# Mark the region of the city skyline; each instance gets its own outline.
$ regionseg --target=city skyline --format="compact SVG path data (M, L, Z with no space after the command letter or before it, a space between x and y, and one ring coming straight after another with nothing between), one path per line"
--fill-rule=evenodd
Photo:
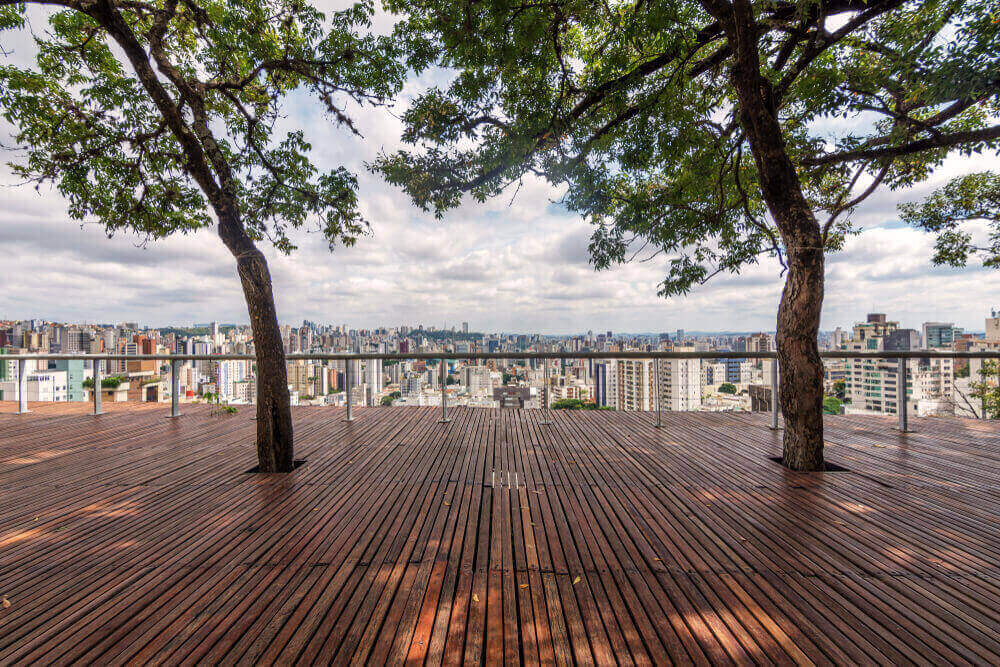
M395 323L384 323L371 326L357 326L349 322L328 322L304 320L299 322L278 321L280 327L298 330L308 326L314 330L331 329L346 332L365 332L382 331L397 332L405 328L410 335L420 332L441 332L457 334L466 337L481 336L485 337L504 336L538 336L555 339L610 334L615 338L668 336L673 337L730 337L747 336L757 333L775 335L775 329L731 329L707 330L678 327L672 329L637 331L590 328L585 330L548 333L524 329L502 329L494 330L473 326L463 329L469 322L439 325L433 322ZM134 318L112 321L89 320L73 321L42 317L30 318L16 318L0 317L0 323L34 322L78 328L121 328L140 331L165 331L176 330L190 336L205 335L193 332L202 329L224 329L233 328L250 330L247 322L207 321L176 322L154 325ZM901 324L902 328L919 329L928 325L948 324L969 334L985 334L985 327L964 327L953 321L945 322L939 318L913 323L887 313L880 313ZM849 323L838 324L828 329L821 328L820 334L831 335L837 330L848 330L870 316L871 310ZM995 317L1000 313L1000 309L992 308L987 311L986 316Z

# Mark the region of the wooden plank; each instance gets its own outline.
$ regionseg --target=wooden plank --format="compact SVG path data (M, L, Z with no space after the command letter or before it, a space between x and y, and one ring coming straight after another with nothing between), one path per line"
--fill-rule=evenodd
M669 412L658 430L650 413L553 412L546 426L537 411L453 409L451 424L438 424L434 408L358 408L354 423L341 422L343 409L294 408L298 455L309 462L291 475L246 475L254 462L252 409L221 417L206 406L187 406L181 419L165 420L166 407L146 404L112 404L97 418L82 404L35 404L27 416L0 405L0 592L11 604L0 609L0 664L71 662L154 664L264 662L633 664L759 662L786 664L1000 662L1000 424L965 420L913 419L914 433L896 433L890 419L844 416L827 419L827 455L850 472L794 474L767 459L780 451L780 435L767 429L767 415Z

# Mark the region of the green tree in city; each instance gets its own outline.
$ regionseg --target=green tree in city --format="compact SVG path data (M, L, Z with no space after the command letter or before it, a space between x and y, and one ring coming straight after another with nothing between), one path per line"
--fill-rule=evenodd
M406 112L404 138L414 148L380 156L373 167L404 189L418 206L439 214L458 205L466 192L479 202L516 186L526 174L539 175L566 190L562 203L594 224L590 253L596 268L663 255L666 274L659 291L664 296L683 294L720 273L735 273L767 256L778 260L786 281L776 317L785 465L796 470L817 470L823 467L823 374L817 341L824 290L825 256L856 231L851 213L877 190L904 188L927 179L952 151L967 154L999 148L1000 32L995 0L647 0L512 2L503 1L387 0L388 7L406 16L399 33L413 67L442 66L456 73L449 85L423 92Z
M551 409L562 410L575 410L584 409L584 402L579 399L568 398L555 401L551 404Z
M899 206L904 221L936 235L934 260L935 264L964 267L973 256L981 255L985 267L1000 268L1000 174L989 172L977 172L957 177L934 192L922 202L909 202ZM989 228L985 240L977 240L968 223L978 220L987 223Z
M842 380L838 380L833 383L834 392L834 396L840 400L844 400L846 396L846 381Z
M729 394L737 394L737 389L735 385L731 383L724 383L719 386L719 392Z
M16 128L15 140L25 151L12 165L14 172L37 187L51 182L66 199L71 218L97 219L109 234L131 231L149 240L214 227L234 259L247 304L257 360L257 450L261 472L290 471L293 465L293 437L284 354L267 262L257 244L267 241L284 254L294 249L289 230L314 225L330 247L353 244L369 228L357 209L356 177L345 169L319 170L310 159L311 147L302 131L280 129L284 99L297 90L319 97L331 117L349 132L358 133L349 114L351 105L384 102L398 90L405 74L396 60L393 41L366 35L373 10L372 2L361 2L326 17L302 0L39 0L24 2L0 0L0 30L29 32L25 18L30 5L47 10L48 29L31 31L37 51L33 66L0 65L0 114Z
M978 407L973 403L969 404L973 413L992 419L1000 419L1000 364L996 361L984 361L979 372L979 380L971 383L971 396L979 402Z
M606 406L599 406L593 401L584 401L580 399L567 398L554 401L551 405L551 409L564 410L613 410L613 408Z
M824 414L836 415L841 413L842 406L843 404L841 400L834 396L828 396L823 399L823 410Z

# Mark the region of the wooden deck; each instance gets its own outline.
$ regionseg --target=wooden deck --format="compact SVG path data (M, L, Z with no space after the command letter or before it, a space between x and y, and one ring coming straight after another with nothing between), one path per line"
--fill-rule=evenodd
M796 475L770 460L781 448L764 415L670 413L658 431L647 413L553 412L554 426L539 425L539 412L455 409L451 424L440 425L432 408L359 408L354 423L342 423L342 409L295 408L298 455L308 462L291 475L246 475L254 464L252 411L220 416L205 406L186 406L180 419L166 419L164 406L109 406L110 413L94 418L84 405L32 406L32 415L15 416L9 403L0 409L0 590L0 664L81 663L465 662L630 663L1000 663L1000 424L970 421L913 419L915 434L899 435L889 419L839 417L828 420L828 458L850 471Z

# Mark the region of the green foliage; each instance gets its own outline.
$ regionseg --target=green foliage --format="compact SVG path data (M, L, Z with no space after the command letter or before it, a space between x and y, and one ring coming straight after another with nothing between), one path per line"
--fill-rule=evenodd
M413 149L380 155L371 167L405 190L417 205L440 215L459 204L465 192L482 202L535 173L566 190L561 203L592 222L591 259L596 268L662 255L665 261L664 295L683 293L721 272L736 273L763 255L782 256L786 248L762 198L758 169L739 116L740 108L730 74L733 62L730 38L710 11L728 11L731 4L694 0L601 3L566 0L528 4L489 0L469 5L442 0L388 0L387 7L407 18L397 31L414 69L440 64L457 73L447 86L424 91L404 114L404 139ZM827 250L837 250L854 230L851 213L879 187L902 188L925 180L950 152L996 151L1000 142L998 81L1000 32L994 0L875 0L835 3L806 0L794 3L752 3L760 33L759 53L769 102L775 106L784 141Z
M502 381L503 385L508 385L517 378L514 374L505 371L502 375Z
M839 400L844 400L846 395L846 382L843 380L838 380L834 382L834 394Z
M126 378L122 376L109 376L101 379L101 383L102 389L117 389L122 383L126 381ZM82 386L91 390L94 386L94 379L92 378L87 378L82 382Z
M221 404L217 403L213 407L210 413L213 416L233 415L238 413L238 408L235 406L227 404Z
M964 267L972 256L982 254L984 267L1000 268L1000 174L989 172L979 172L957 177L934 192L921 203L906 203L899 207L903 221L936 235L935 252L933 258L934 264ZM963 228L963 223L979 220L987 222L990 227L985 245L978 245L972 232Z
M613 408L606 406L599 407L594 401L587 402L577 399L568 398L557 400L550 405L551 409L564 410L613 410Z
M719 386L718 392L722 393L731 394L737 394L737 389L735 385L731 383L724 383Z
M835 396L826 396L823 400L823 410L824 414L836 415L841 413L843 402Z
M380 402L381 406L391 406L394 400L398 399L402 395L400 391L394 391L389 394L382 397Z
M1000 366L997 361L984 361L979 373L980 377L979 381L971 383L971 395L979 400L986 417L993 419L1000 419Z
M459 380L455 377L448 375L446 379L446 385L454 385L459 383Z
M213 215L235 214L251 240L269 239L282 253L293 250L287 231L314 222L329 244L352 244L368 227L357 209L356 178L342 167L323 172L312 164L310 145L301 131L280 131L284 100L297 89L307 90L322 100L334 121L356 132L345 106L348 102L381 104L398 90L404 77L392 40L366 35L374 8L369 0L325 16L301 0L201 0L197 3L109 0L113 21L94 3L79 3L80 9L48 9L48 31L33 30L38 55L33 66L0 65L0 115L16 128L15 141L26 149L11 167L17 175L38 185L53 182L69 203L69 215L78 220L97 218L109 234L128 230L151 240L214 225ZM22 29L27 4L48 4L40 1L2 7L0 30Z

